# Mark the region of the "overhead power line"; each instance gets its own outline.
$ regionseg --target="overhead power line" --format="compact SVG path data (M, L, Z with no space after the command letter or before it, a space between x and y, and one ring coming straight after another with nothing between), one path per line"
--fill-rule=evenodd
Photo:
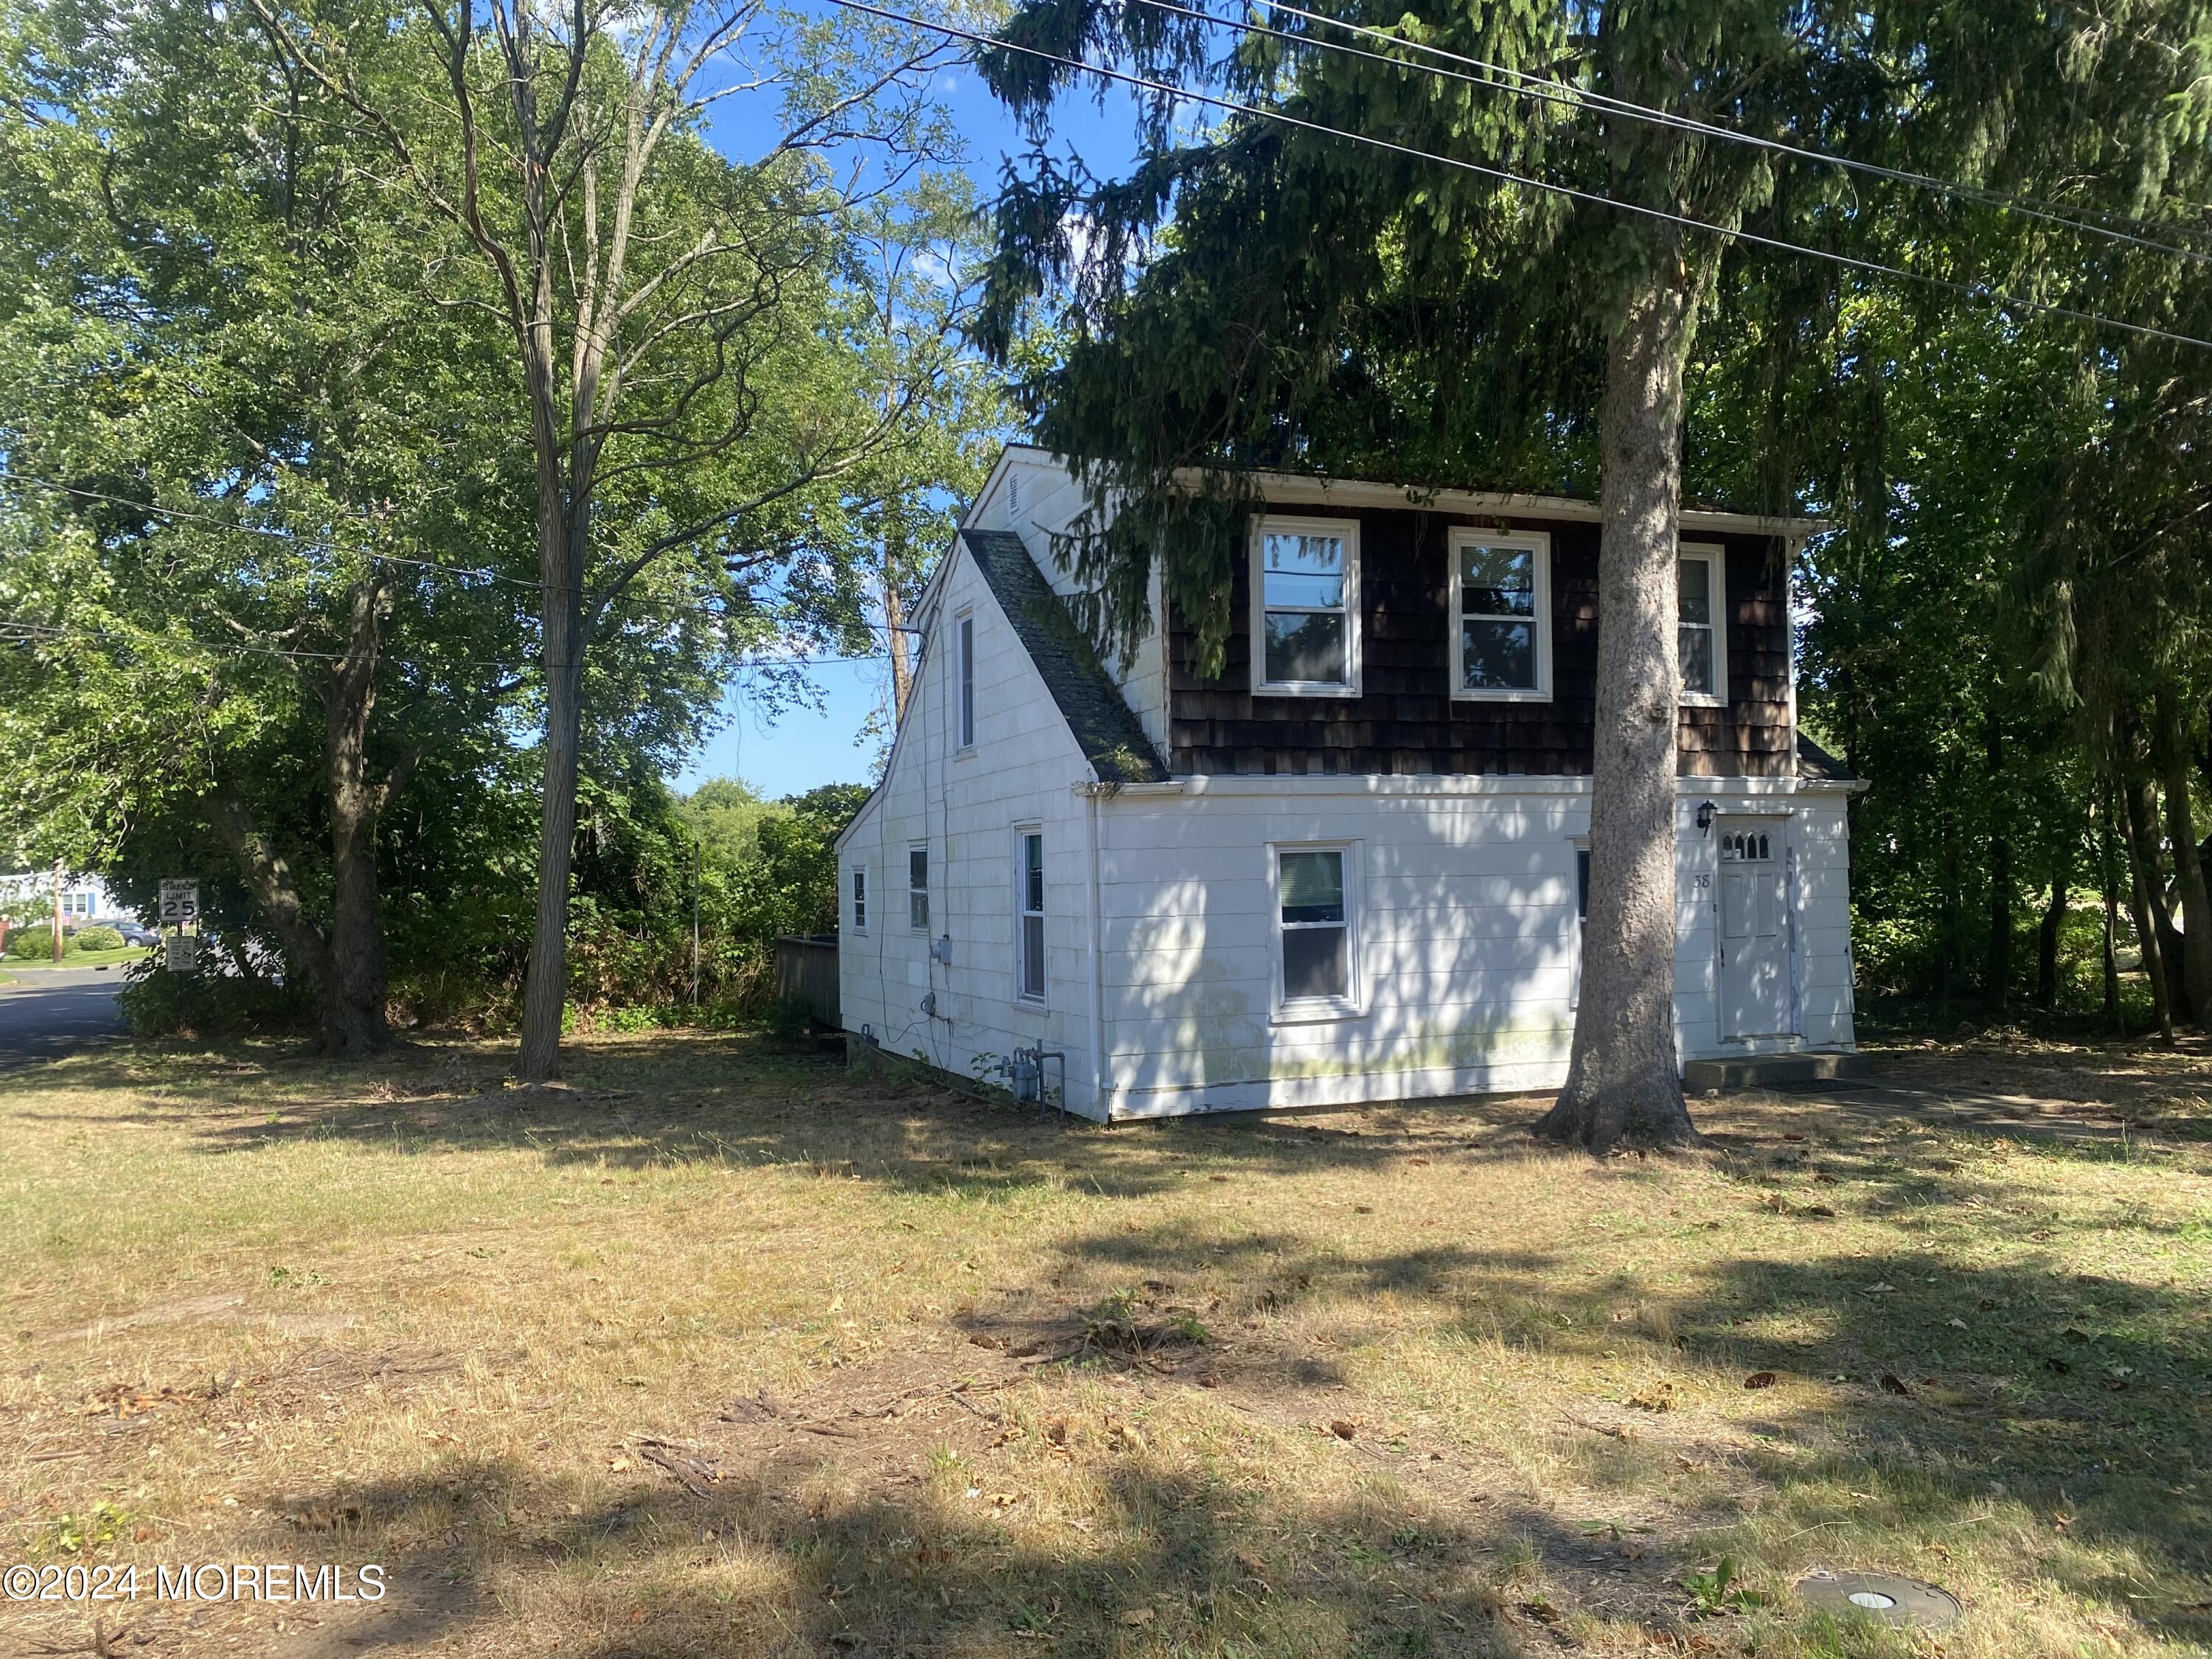
M1805 245L1607 196L1603 193L1437 153L1379 137L1117 70L855 0L832 0L846 9L969 41L987 49L1012 52L1132 87L1329 137L1663 222L1943 290L1975 303L2066 319L2212 351L2212 340L2057 304L2015 296L1981 285L1960 282L1847 253Z
M2212 253L2088 222L2097 218L2154 228L2171 234L2173 227L2094 209L2073 208L1866 161L1756 134L1577 86L1563 80L1500 64L1379 29L1317 14L1285 0L1256 0L1271 10L1480 71L1480 75L1460 73L1261 25L1218 16L1168 0L1139 0L1154 9L1210 24L1416 70L1419 72L1532 99L1610 113L1844 170L2021 215L2090 234L2194 261L2212 264Z

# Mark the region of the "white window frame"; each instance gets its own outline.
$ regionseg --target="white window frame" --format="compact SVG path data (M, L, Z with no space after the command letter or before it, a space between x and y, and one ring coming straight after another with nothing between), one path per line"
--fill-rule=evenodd
M1680 701L1682 706L1724 708L1729 702L1729 675L1728 672L1725 547L1720 544L1682 543L1678 544L1678 559L1702 561L1708 565L1710 573L1712 619L1709 626L1711 632L1714 690L1710 693L1691 691L1686 686L1680 690Z
M957 613L953 619L956 667L955 703L956 750L963 755L975 751L976 720L974 611L970 609Z
M848 866L846 896L846 906L854 935L865 936L869 933L868 918L870 898L867 866L862 861Z
M1013 947L1013 988L1015 1003L1023 1007L1039 1010L1048 1006L1048 963L1049 940L1044 919L1050 914L1040 898L1040 908L1033 911L1027 908L1025 856L1029 839L1035 836L1039 844L1040 886L1043 885L1043 873L1047 869L1042 824L1028 823L1014 825L1012 848ZM1040 921L1036 978L1040 989L1033 994L1026 989L1030 963L1026 939L1028 918L1034 915Z
M1288 842L1268 844L1267 871L1270 949L1271 1023L1278 1024L1312 1024L1361 1018L1364 1013L1364 980L1361 967L1360 923L1364 896L1360 877L1362 842L1348 840ZM1282 919L1280 857L1284 853L1334 851L1342 854L1347 987L1343 997L1288 999L1285 992L1284 938L1286 929Z
M929 881L929 845L925 841L908 843L908 883L909 931L927 935L931 927ZM913 881L913 860L917 853L923 858L923 880L918 887ZM920 899L920 918L915 917L915 902Z
M1362 695L1362 614L1360 592L1360 521L1355 518L1262 515L1255 518L1248 552L1251 690L1255 696L1299 697L1357 698ZM1267 679L1265 629L1264 550L1266 537L1270 534L1322 535L1340 538L1345 547L1346 681L1340 684L1327 682L1276 682Z
M1546 532L1485 532L1476 527L1454 527L1449 538L1449 626L1453 701L1474 702L1550 702L1553 698L1552 537ZM1461 574L1461 550L1469 544L1529 549L1534 554L1534 686L1527 689L1465 688L1463 587ZM1522 620L1495 614L1492 620Z

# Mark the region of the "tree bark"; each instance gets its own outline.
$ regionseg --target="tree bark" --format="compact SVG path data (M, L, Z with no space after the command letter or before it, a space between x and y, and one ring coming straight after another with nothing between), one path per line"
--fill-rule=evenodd
M325 784L332 863L331 906L326 924L311 917L288 861L275 850L245 803L222 790L207 800L209 819L231 852L249 890L282 940L288 958L307 980L315 1002L319 1051L335 1057L353 1057L385 1051L393 1042L386 1010L388 970L377 865L377 830L383 808L404 786L415 760L404 759L380 783L370 774L367 735L376 702L374 674L389 597L380 580L358 583L349 593L347 642L319 689L325 714Z
M2117 957L2118 902L2114 878L2115 837L2113 833L2112 793L2108 784L2093 805L2096 830L2096 860L2103 915L2101 963L2106 1022L2115 1036L2124 1039L2126 1031Z
M2177 890L2183 914L2182 946L2192 1021L2202 1029L2212 1026L2212 904L2194 833L2190 799L2189 755L2177 698L2170 685L2161 684L2155 694L2154 712L2159 728L2156 752L2163 775L2167 833L2172 846Z
M1621 1142L1664 1147L1699 1142L1681 1094L1674 1031L1678 708L1677 573L1683 370L1695 323L1697 293L1677 263L1675 280L1656 279L1626 302L1610 334L1600 424L1602 517L1599 600L1600 630L1590 831L1590 879L1581 989L1567 1079L1559 1098L1534 1133L1603 1155Z
M326 788L331 823L333 888L328 935L331 981L320 1012L325 1051L342 1056L374 1052L388 1048L392 1039L385 1006L388 985L386 949L381 923L375 832L392 784L374 782L369 775L367 732L376 700L374 674L387 599L380 582L371 580L351 593L348 648L322 687L325 720ZM404 772L392 781L404 784Z
M2141 959L2153 996L2154 1016L2164 1041L2172 1043L2174 1035L2174 984L2166 967L2166 957L2160 926L2154 917L2156 902L2154 845L2148 830L2149 814L2142 794L2132 782L2124 780L2116 787L2125 804L2124 839L2129 862L2131 921L2137 938Z
M2069 898L2069 872L2062 867L2053 871L2049 900L2039 927L2038 942L2036 1000L2039 1006L2046 1012L2054 1011L2057 1000L2058 953Z
M1984 977L1984 995L1992 1012L2001 1018L2008 1008L2014 951L2011 846L2002 827L1993 827L1990 844L1989 931ZM2000 785L2003 765L2002 732L1993 708L1986 720L1985 763L1988 794L2000 815L2003 811Z
M882 585L881 600L886 620L886 636L891 667L895 727L902 726L912 689L913 677L908 638L904 630L905 615L894 568L887 548Z

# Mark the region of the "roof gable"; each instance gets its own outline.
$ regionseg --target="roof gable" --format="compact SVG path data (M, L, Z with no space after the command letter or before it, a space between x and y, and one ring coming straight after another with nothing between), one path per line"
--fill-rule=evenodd
M1043 576L1019 537L1010 532L963 529L960 537L1021 641L1086 760L1103 783L1165 782L1170 774L1088 640Z

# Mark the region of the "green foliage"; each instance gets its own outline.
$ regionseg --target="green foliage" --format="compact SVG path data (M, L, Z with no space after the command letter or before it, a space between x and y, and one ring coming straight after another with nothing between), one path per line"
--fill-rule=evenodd
M219 971L214 952L203 948L199 973L189 976L167 972L157 953L125 969L125 982L116 1002L131 1034L143 1037L283 1031L296 1028L308 1017L311 1001L305 989L295 983L280 984L262 975Z
M95 924L78 929L69 939L66 947L73 952L115 951L123 948L125 941L121 934L112 928L103 925Z
M52 954L52 926L42 927L33 925L11 927L7 936L7 956L20 960L50 959Z
M1693 1616L1707 1618L1763 1605L1767 1597L1742 1584L1735 1560L1730 1556L1723 1555L1713 1568L1686 1574L1680 1583L1691 1597Z

